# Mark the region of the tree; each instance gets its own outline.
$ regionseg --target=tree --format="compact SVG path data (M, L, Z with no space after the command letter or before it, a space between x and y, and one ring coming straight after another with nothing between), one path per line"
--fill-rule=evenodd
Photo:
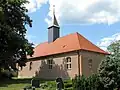
M120 88L120 40L118 41L116 41L112 43L112 44L108 46L108 50L111 54L107 56L106 57L104 60L103 59L99 67L98 71L100 80L103 84L106 89L107 90L108 89L109 90L113 90L114 88L118 88L116 89Z
M25 0L0 0L0 70L1 68L5 69L9 69L11 68L15 70L16 68L16 64L17 62L20 67L25 66L26 59L27 55L28 55L32 56L33 52L33 44L28 42L29 41L25 38L26 32L27 30L25 26L28 25L31 27L32 27L32 21L28 15L27 14L28 10L24 7L24 3L25 4L29 2Z

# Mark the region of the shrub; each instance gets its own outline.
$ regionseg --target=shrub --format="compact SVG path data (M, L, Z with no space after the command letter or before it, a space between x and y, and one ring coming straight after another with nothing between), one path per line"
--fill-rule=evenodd
M71 88L66 88L63 90L73 90L73 87L69 87Z
M32 86L30 85L28 85L23 88L23 89L27 90L28 89L32 89Z
M72 87L72 83L67 83L63 86L65 86L65 88L69 88Z
M65 90L72 90L73 89L72 80L67 80L65 81L64 82L64 86Z
M43 90L44 89L48 87L48 84L46 83L42 83L44 84L40 84L40 86Z
M100 81L98 75L94 74L92 76L88 77L83 76L79 76L75 77L76 78L72 80L73 82L73 89L76 90L102 90L103 89L104 90L103 86Z

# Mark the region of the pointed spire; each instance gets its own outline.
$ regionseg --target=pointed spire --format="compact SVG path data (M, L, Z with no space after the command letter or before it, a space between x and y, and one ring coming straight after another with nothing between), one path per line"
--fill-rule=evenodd
M52 21L53 26L55 26L59 27L59 25L56 18L55 13L55 5L53 5L53 23Z
M55 15L55 6L53 6L53 11L52 24L49 28L48 26L48 41L49 43L54 41L58 38L60 37L60 29L59 31L60 28Z

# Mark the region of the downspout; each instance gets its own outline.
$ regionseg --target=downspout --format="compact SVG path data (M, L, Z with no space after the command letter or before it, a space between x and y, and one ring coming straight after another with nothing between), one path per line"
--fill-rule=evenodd
M78 74L80 77L80 55L79 50L77 51L78 57Z

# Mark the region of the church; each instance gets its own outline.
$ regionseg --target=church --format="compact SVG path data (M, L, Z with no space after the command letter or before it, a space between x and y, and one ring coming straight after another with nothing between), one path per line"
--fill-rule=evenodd
M19 70L18 74L18 78L29 78L36 77L44 79L55 79L58 77L62 77L60 78L67 79L74 78L76 74L77 75L83 75L88 76L92 74L92 73L96 73L100 63L103 58L109 53L105 51L93 44L88 40L77 32L61 37L60 36L60 27L58 23L54 12L53 17L53 21L51 26L49 27L48 28L48 41L43 43L41 43L34 48L34 52L33 57L28 57L28 63L27 61L25 68L24 66L22 70Z

